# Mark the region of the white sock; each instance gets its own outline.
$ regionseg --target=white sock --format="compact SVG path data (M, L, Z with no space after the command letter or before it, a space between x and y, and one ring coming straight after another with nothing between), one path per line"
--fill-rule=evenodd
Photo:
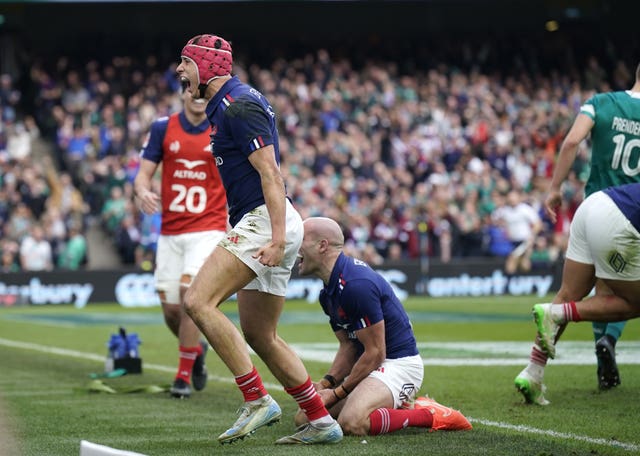
M313 425L321 425L318 427L326 427L327 425L331 425L335 421L333 417L329 414L325 416L311 421L309 422Z
M531 377L535 380L540 382L543 380L545 368L544 367L537 364L531 363L529 363L526 368L526 370L530 377Z
M268 394L258 399L251 401L248 402L249 404L254 405L260 405L267 402L271 399L271 396Z
M566 319L565 314L564 304L549 304L549 309L551 317L554 322L558 324L564 323Z

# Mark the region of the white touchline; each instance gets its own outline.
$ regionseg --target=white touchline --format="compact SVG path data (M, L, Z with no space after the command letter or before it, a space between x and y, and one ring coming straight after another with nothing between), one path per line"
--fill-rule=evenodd
M491 342L442 342L418 343L418 347L421 353L424 365L435 366L519 366L525 364L530 355L531 342L511 341ZM553 361L553 365L596 365L596 359L593 353L593 341L563 341L558 347L558 354ZM333 359L337 347L337 343L292 343L291 346L302 359L330 363ZM617 364L640 364L640 341L621 341L616 348Z
M562 439L572 440L612 447L616 447L631 451L640 451L640 445L610 440L554 431L535 428L529 426L506 423L468 417L469 421L491 427L513 430L518 432L542 435ZM10 347L30 350L63 356L103 362L105 358L101 355L62 348L0 338L0 345ZM175 367L171 367L162 365L145 363L143 368L147 369L171 373L175 372ZM234 379L230 377L225 377L213 375L209 375L210 380L226 383L234 383ZM282 385L266 382L265 387L273 389L275 388L280 389ZM331 344L317 344L319 351L323 351ZM305 344L306 347L313 344Z
M600 438L595 438L568 433L539 429L523 425L517 425L480 419L469 418L470 421L474 423L478 423L486 426L495 427L527 433L543 435L563 439L576 440L588 443L617 447L631 451L640 451L640 445L632 444Z

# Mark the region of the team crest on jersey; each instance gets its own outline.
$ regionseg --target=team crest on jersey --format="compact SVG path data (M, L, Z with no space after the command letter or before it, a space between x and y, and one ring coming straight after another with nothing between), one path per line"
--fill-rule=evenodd
M180 150L180 142L176 140L176 141L171 142L169 146L169 150L174 153L178 153Z

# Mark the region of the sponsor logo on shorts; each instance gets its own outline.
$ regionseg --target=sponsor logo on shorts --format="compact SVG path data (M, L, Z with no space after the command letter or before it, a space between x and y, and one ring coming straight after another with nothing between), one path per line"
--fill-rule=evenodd
M615 272L620 273L623 271L626 266L627 262L625 260L619 252L613 252L610 256L608 261L609 265L613 268Z
M399 394L399 398L401 403L407 405L406 408L413 408L412 405L414 401L416 394L416 386L412 383L403 384L402 389Z

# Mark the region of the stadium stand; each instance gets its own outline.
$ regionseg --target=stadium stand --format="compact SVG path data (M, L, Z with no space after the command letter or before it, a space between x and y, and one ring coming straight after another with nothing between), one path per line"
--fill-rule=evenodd
M624 60L629 49L613 48L591 54L577 46L567 48L560 38L548 42L542 51L525 39L506 41L494 36L478 41L460 36L434 47L432 42L411 47L404 41L400 50L383 41L349 42L342 48L318 46L292 51L284 46L266 53L263 45L239 42L235 72L265 93L278 113L282 140L283 170L290 194L304 217L324 214L337 220L345 230L349 253L376 264L386 260L399 261L429 256L445 262L453 258L509 255L503 227L493 222L492 215L511 188L541 213L540 197L553 170L554 155L581 102L596 90L625 89L630 85L633 61ZM34 219L42 219L42 207L57 206L65 225L80 224L91 249L107 245L109 250L96 255L108 264L139 266L153 257L158 220L143 219L132 203L131 183L137 167L137 155L152 120L180 109L179 86L175 76L176 57L163 45L157 55L94 56L84 59L64 57L32 59L27 85L32 111L23 116L25 130L53 145L53 167L32 166L40 188L46 188L47 198L25 195L3 181L2 192L10 192L1 210L3 230L12 229L18 201L28 199ZM537 267L562 258L571 214L580 201L588 160L588 147L583 147L567 188L565 215L554 226L545 218L535 257ZM1 79L3 116L9 116L20 99L7 74ZM9 177L23 170L19 160L6 158L3 164ZM48 237L58 253L67 232ZM251 45L255 45L260 59L250 60ZM60 189L60 183L67 174L72 180ZM58 168L60 179L49 171ZM82 195L81 203L72 195Z

